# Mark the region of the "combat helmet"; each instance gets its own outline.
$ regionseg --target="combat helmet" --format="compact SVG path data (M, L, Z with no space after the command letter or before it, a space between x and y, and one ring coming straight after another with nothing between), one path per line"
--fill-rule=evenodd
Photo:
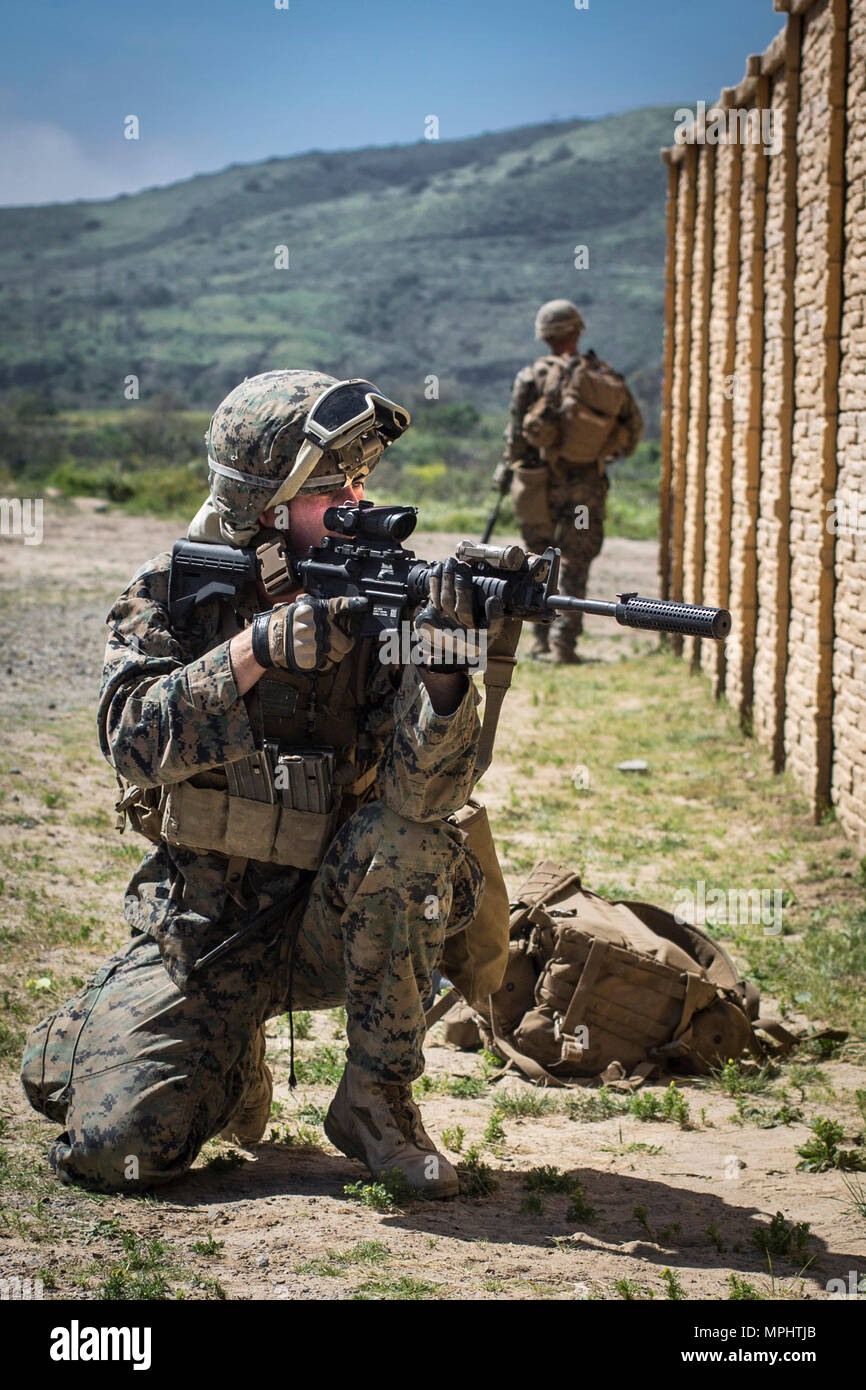
M189 528L189 539L247 544L258 529L260 513L301 493L330 492L367 476L387 446L401 435L410 423L409 413L382 395L371 382L360 379L341 382L329 375L310 370L276 370L245 379L217 406L206 435L211 493Z
M578 334L584 330L585 325L581 315L575 304L565 299L554 299L543 304L536 315L535 328L536 338L546 340L556 340L567 337L576 330Z

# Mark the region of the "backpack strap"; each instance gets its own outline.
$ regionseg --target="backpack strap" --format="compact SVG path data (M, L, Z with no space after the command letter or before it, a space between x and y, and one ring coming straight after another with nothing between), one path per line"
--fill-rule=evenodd
M453 988L439 997L424 1014L425 1024L428 1031L437 1022L458 1002L462 1001L462 997L457 988Z

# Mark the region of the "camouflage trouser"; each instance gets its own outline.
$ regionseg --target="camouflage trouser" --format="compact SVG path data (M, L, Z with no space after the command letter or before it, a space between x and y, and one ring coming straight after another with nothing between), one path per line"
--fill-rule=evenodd
M549 524L537 519L537 510L530 518L518 516L524 542L531 551L539 553L552 544L561 548L560 591L567 596L585 598L590 565L602 548L606 498L609 487L608 478L599 475L595 465L584 467L561 462L547 467L547 505ZM551 644L571 648L582 630L582 613L561 613L548 628L538 627L535 635L542 637L548 634Z
M424 1004L445 937L471 920L482 887L477 861L465 851L460 831L443 821L421 824L400 818L379 801L359 809L339 832L312 884L292 950L293 932L270 925L206 968L182 992L169 980L153 938L139 934L111 958L76 997L32 1030L23 1061L22 1079L30 1104L66 1129L51 1147L50 1163L62 1180L128 1191L166 1181L188 1169L205 1141L219 1132L236 1112L262 1058L257 1034L266 1019L288 1010L291 971L291 1007L317 1010L346 1005L348 1057L382 1081L411 1081L423 1071Z

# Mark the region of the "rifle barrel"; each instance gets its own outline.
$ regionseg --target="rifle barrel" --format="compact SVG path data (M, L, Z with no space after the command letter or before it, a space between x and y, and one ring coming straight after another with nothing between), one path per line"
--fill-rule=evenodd
M615 618L619 624L641 629L722 640L730 633L731 615L727 610L704 606L641 597L636 594L622 594L618 602L575 598L556 594L547 599L547 608L566 611L579 611Z

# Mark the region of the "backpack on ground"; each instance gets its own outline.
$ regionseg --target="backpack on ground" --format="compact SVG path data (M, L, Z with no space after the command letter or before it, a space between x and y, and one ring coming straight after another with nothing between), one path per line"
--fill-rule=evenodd
M624 456L633 452L642 434L642 420L639 409L622 376L593 352L572 357L548 356L535 363L535 376L540 398L526 411L521 428L522 434L547 462L562 459L575 464L603 464L604 460Z
M591 1077L636 1086L658 1070L704 1075L747 1050L760 1057L769 1050L756 1030L767 1032L786 1050L795 1040L777 1021L758 1018L759 993L742 978L725 950L698 927L681 924L665 910L639 901L610 902L582 888L579 875L547 860L537 865L510 906L509 955L503 983L493 995L455 1007L446 1016L446 1039L461 1047L483 1044L530 1080L553 1087ZM434 1011L440 1017L448 1006L441 1000Z

